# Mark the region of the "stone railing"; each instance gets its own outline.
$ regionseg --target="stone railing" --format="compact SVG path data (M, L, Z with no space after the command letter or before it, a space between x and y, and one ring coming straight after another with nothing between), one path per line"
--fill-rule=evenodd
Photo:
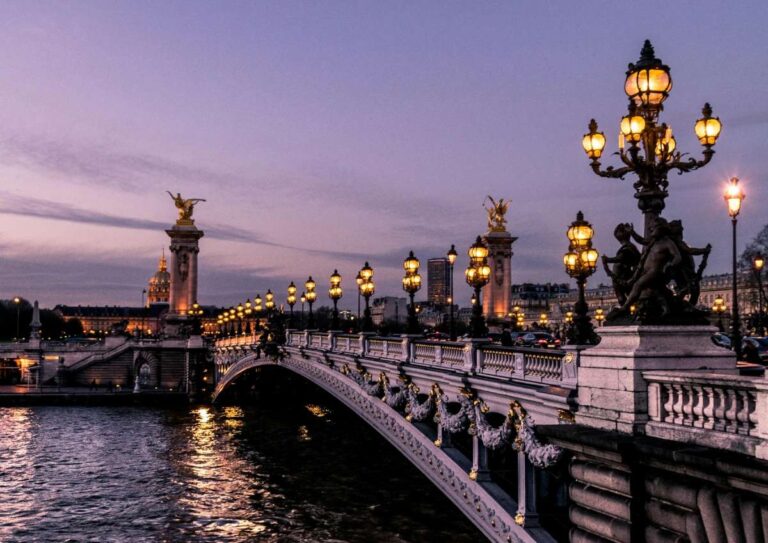
M571 353L559 350L513 347L503 347L493 343L432 341L410 337L380 337L367 334L345 334L334 332L316 332L288 331L288 346L337 352L347 354L358 354L368 358L430 366L465 372L471 372L495 377L510 378L576 388L577 365Z
M260 333L254 333L252 334L240 335L216 340L215 345L217 348L221 348L241 346L248 346L253 345L259 341Z
M724 374L664 371L643 372L648 389L648 411L649 421L646 425L646 433L655 437L729 449L768 460L768 383L761 377L749 377Z
M339 352L358 354L362 353L362 342L360 336L353 334L339 334L335 336L336 345L335 343L335 350Z
M559 350L548 350L531 348L509 347L504 347L496 345L482 345L478 351L478 373L521 378L524 379L558 384L569 383L576 384L577 372L576 363L572 354Z

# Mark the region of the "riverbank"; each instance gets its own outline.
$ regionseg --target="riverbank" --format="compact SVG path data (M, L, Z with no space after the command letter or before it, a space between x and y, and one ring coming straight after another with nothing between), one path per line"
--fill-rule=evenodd
M190 401L186 393L171 391L147 390L136 393L130 391L118 389L112 391L93 389L86 387L54 387L0 386L0 407L51 405L115 406L146 406L169 407L181 407L189 405Z

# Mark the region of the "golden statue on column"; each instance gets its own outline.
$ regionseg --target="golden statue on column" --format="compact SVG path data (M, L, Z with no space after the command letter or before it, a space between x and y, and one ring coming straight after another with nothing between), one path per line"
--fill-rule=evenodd
M204 199L199 199L195 198L189 199L184 199L179 192L174 196L170 191L166 191L174 201L175 205L178 210L179 214L176 224L189 226L194 224L194 220L192 218L194 207L197 203L207 201Z
M506 232L506 220L505 216L508 210L510 202L509 200L506 201L501 197L497 203L494 198L489 195L487 199L492 204L488 207L484 206L488 214L488 227L490 232Z

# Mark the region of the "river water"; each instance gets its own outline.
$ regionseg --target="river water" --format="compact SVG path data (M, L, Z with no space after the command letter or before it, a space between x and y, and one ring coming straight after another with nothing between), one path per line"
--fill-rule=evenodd
M372 430L328 396L318 394L307 401L290 394L286 401L241 402L250 407L196 408L176 410L124 407L24 407L0 408L0 541L5 542L150 542L261 542L415 542L430 541L473 542L485 539L424 477Z

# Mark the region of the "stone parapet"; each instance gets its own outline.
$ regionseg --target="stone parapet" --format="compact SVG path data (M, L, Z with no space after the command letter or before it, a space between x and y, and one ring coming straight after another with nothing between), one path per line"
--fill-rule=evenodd
M642 372L657 370L736 373L736 361L733 353L717 346L710 339L716 328L707 326L642 326L601 327L601 341L599 345L582 351L580 355L578 377L578 397L579 409L576 415L577 422L592 427L629 433L643 433L645 424L648 420L648 389Z

